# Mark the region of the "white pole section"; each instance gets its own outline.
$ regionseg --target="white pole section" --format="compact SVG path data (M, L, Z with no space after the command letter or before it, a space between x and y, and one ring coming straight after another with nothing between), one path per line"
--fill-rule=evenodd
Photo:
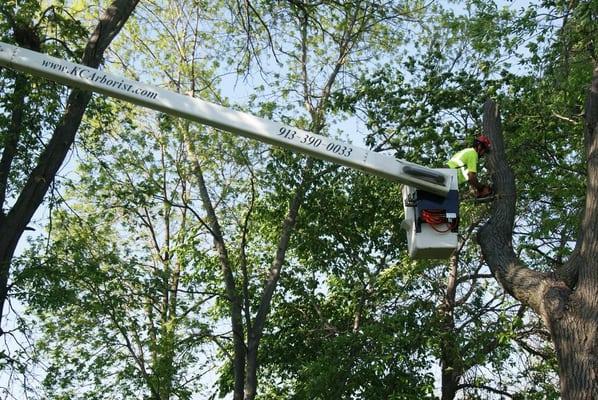
M0 65L39 76L71 86L97 92L169 114L212 126L222 130L286 148L363 171L391 180L444 196L449 192L452 176L438 170L424 167L402 160L318 135L280 123L268 120L201 100L128 79L108 74L96 69L63 60L26 49L0 42Z

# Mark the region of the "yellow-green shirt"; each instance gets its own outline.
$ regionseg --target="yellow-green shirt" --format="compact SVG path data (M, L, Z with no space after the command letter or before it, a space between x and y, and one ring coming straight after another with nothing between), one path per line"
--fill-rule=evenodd
M468 181L468 173L470 172L477 173L477 169L478 155L474 148L467 148L460 151L453 156L447 163L450 168L459 168L458 179L459 184Z

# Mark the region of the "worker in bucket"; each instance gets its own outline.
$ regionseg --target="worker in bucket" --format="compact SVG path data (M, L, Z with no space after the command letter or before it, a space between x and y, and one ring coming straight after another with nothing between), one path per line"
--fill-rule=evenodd
M458 183L467 182L476 195L477 200L487 198L493 195L493 191L491 187L480 183L477 177L477 166L479 157L483 157L486 153L490 151L491 145L490 139L486 135L481 135L474 139L472 147L466 148L456 153L447 163L450 168L458 169Z

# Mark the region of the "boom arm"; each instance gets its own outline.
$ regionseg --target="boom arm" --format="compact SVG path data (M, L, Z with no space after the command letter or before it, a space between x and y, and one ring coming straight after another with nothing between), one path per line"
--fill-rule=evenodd
M452 176L444 171L424 167L402 160L318 135L280 123L268 120L201 100L128 79L108 74L96 69L63 60L26 49L0 42L0 65L86 90L97 92L169 114L212 126L216 128L271 144L278 145L302 153L357 169L439 195L446 196L450 189Z

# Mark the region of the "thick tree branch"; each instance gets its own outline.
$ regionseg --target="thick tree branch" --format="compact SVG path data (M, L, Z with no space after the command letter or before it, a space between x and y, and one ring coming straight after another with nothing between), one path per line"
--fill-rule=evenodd
M14 205L0 224L0 313L8 292L7 284L9 276L10 264L17 244L24 230L35 212L42 202L49 188L73 143L84 113L91 98L91 93L77 89L73 89L68 99L65 112L58 123L46 148L42 153L36 166L32 171ZM115 0L106 10L87 43L81 63L96 69L102 61L105 50L119 32L134 10L139 0Z
M519 261L513 249L512 239L515 216L516 190L514 176L506 158L499 110L493 100L487 100L484 106L483 128L485 134L492 140L492 150L488 155L487 164L490 170L495 190L498 196L492 205L489 219L479 230L477 239L483 255L493 274L506 291L523 303L529 306L539 314L545 316L544 299L546 295L558 297L558 293L547 294L549 274L536 271L530 269ZM557 308L563 306L555 304Z
M249 333L247 362L247 381L245 393L247 399L251 399L255 398L257 386L257 364L258 350L270 309L273 296L282 272L282 268L286 259L286 254L289 247L291 235L295 227L298 214L304 199L305 194L313 179L310 175L313 164L313 159L309 158L304 168L302 180L296 188L293 196L290 202L287 214L283 222L281 232L279 236L277 250L266 281L259 303L258 310L254 319L253 329Z
M592 82L586 98L585 111L585 119L584 142L587 159L587 178L586 201L580 226L579 234L573 255L559 274L567 283L574 285L579 281L580 287L576 290L586 290L590 299L598 283L598 274L594 264L598 256L598 65L593 72Z
M28 76L21 74L17 74L11 100L12 108L10 122L8 128L7 136L3 144L4 147L0 161L0 215L4 215L4 211L3 207L8 189L8 180L13 161L17 153L17 149L25 123L23 125L24 109L23 105L29 90L29 80ZM1 6L0 11L6 18L13 30L14 36L16 44L34 51L40 51L40 47L41 41L38 33L34 27L30 26L30 23L19 21L9 12Z
M243 298L244 302L245 322L248 333L252 330L251 309L250 292L249 294L250 279L248 271L248 260L246 251L248 243L249 227L250 220L254 209L256 197L255 178L253 175L253 171L250 170L252 176L250 181L251 193L250 199L242 226L242 234L240 246L240 265L243 278Z
M254 323L254 339L258 341L261 337L265 324L267 315L269 311L271 300L278 282L286 256L290 240L304 196L311 179L304 177L303 180L296 189L293 197L289 205L288 212L283 222L282 229L279 237L277 251L272 265L261 297L258 311ZM309 158L303 174L312 169L313 159Z
M81 121L86 108L91 98L91 93L77 89L73 89L68 100L65 113L59 122L47 147L40 157L37 166L30 175L24 188L9 215L14 219L17 227L26 225L37 208L42 203L43 198L69 150ZM90 38L85 49L81 64L96 68L101 64L105 50L124 25L136 6L138 0L116 0L105 12Z
M246 351L244 339L245 339L242 318L242 304L239 297L232 266L222 231L221 226L212 201L209 195L202 167L197 155L198 154L194 144L187 134L185 138L186 144L188 148L189 157L193 164L193 170L199 190L202 204L207 215L207 221L213 238L214 246L218 254L226 292L230 307L230 316L233 333L234 353L233 367L234 373L234 399L242 400L244 391L245 373Z
M4 216L4 204L8 189L9 177L13 161L17 153L17 149L23 128L23 106L29 85L29 79L20 73L16 78L11 102L13 107L7 134L4 143L4 147L0 161L0 215Z

